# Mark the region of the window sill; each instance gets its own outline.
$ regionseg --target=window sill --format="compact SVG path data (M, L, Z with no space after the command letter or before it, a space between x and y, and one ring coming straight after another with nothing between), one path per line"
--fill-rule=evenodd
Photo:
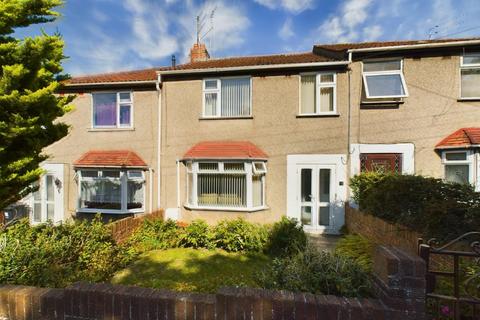
M457 101L460 102L471 102L480 101L480 97L476 98L458 98Z
M128 214L143 213L144 211L144 209L137 209L124 211L108 209L77 209L76 212L79 213L90 213L95 214L99 213L104 214L114 214L123 215Z
M184 206L186 209L198 211L219 211L240 212L248 212L246 213L261 211L269 209L269 207L267 206L258 207L250 208L241 208L221 207L202 207L185 204Z
M338 113L325 113L323 114L298 114L297 113L296 118L321 118L336 117L340 117L340 114Z
M88 132L106 132L123 131L135 131L135 128L131 127L133 128L87 128Z
M200 117L199 120L238 120L249 119L253 119L253 116L239 116L237 117Z

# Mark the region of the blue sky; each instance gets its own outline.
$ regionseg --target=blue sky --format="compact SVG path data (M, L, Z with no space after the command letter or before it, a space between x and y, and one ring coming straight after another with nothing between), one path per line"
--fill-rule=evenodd
M59 9L63 16L55 22L42 26L49 34L57 30L64 36L66 44L65 52L69 59L64 62L65 71L73 75L118 71L169 65L173 53L179 62L187 62L189 49L195 40L195 16L201 14L206 16L205 31L213 24L213 31L209 32L204 39L213 57L309 51L314 43L325 43L382 40L417 39L480 36L480 0L67 0L65 6ZM40 26L17 31L18 36L37 34ZM214 9L213 19L208 18Z

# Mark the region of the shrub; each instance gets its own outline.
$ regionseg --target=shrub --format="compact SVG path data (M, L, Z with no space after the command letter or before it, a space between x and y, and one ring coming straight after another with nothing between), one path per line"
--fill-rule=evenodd
M340 255L334 254L324 251L320 251L309 244L303 252L298 252L294 255L281 258L274 259L271 268L258 275L259 282L263 288L270 289L296 291L308 292L316 294L328 294L349 297L368 297L372 295L372 289L369 274L353 260Z
M442 241L452 239L463 233L480 229L480 193L475 192L472 186L454 183L449 183L439 179L413 175L380 174L368 173L353 177L350 183L355 199L362 210L390 222L401 224L422 234L427 237L434 237Z
M374 248L374 244L366 238L358 235L347 235L339 240L337 244L335 249L335 253L342 256L353 259L362 269L370 273L372 269L373 254Z
M214 228L215 240L217 248L220 248L230 252L245 251L251 251L258 252L262 251L267 241L268 235L268 231L266 227L248 222L240 218L233 220L225 220L221 222Z
M305 249L307 242L307 238L305 233L301 224L298 223L296 219L290 219L284 216L280 221L274 224L270 232L268 242L265 250L268 255L278 257L292 255L299 251L303 251Z
M179 247L183 234L184 228L177 225L175 221L169 219L165 221L159 220L150 220L146 219L141 227L135 231L132 235L126 242L124 246L130 250L132 255L152 250L165 249Z
M190 225L186 226L185 231L182 235L180 241L180 245L184 247L203 248L212 249L216 246L213 239L214 237L213 232L206 222L202 220L194 220Z
M122 251L115 243L111 237L109 229L102 224L99 217L90 222L77 222L55 226L48 224L35 227L30 226L27 220L22 220L1 233L0 268L0 283L16 284L38 286L63 287L77 281L104 281L111 277L113 273L123 266Z

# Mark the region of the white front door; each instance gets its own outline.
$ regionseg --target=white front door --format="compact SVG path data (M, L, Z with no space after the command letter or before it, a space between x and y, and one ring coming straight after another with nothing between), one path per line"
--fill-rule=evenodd
M344 222L344 203L346 195L345 177L346 178L344 155L292 155L287 158L288 165L287 174L287 216L297 218L303 225L305 230L311 232L316 232L337 233Z
M46 172L40 178L37 184L39 188L33 194L30 201L31 205L31 212L30 219L32 223L41 223L51 221L57 223L63 220L64 211L63 192L64 187L63 182L63 164L43 164L42 167Z

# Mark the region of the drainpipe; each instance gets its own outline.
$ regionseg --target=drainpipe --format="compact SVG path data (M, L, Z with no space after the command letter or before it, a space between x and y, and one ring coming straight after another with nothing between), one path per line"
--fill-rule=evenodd
M162 128L161 126L162 118L161 97L162 99L161 92L161 87L160 87L162 79L160 74L157 74L156 89L158 93L158 117L157 121L158 121L157 125L158 129L157 136L157 169L156 167L157 173L157 209L160 210L161 208L161 200L160 202L161 196L161 132Z
M177 209L180 210L180 172L180 161L178 158L176 161L176 187L177 205ZM178 212L179 215L179 211L178 211Z
M153 212L153 169L151 168L148 169L149 173L149 211L152 212Z

